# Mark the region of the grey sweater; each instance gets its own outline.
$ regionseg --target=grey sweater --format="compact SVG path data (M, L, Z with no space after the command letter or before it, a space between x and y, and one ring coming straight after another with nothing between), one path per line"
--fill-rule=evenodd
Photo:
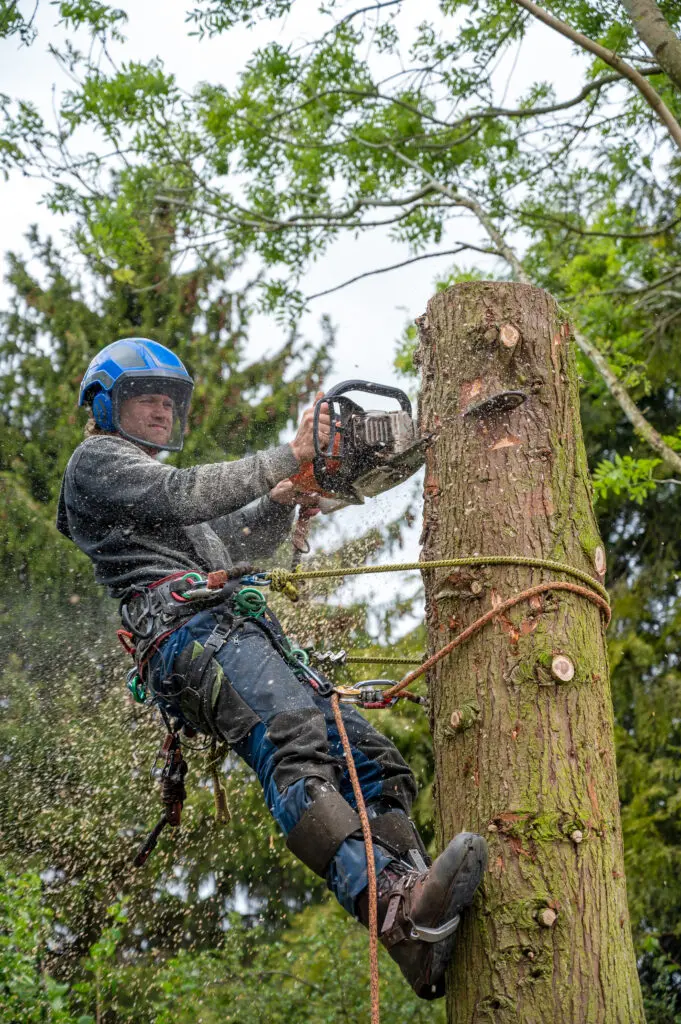
M107 586L111 595L120 598L131 585L145 585L179 570L210 571L228 567L235 561L256 561L273 553L291 528L293 509L271 501L266 495L274 485L295 473L300 466L289 444L238 460L179 469L160 462L136 445L119 436L95 435L78 446L68 464L61 484L56 527L90 557L94 564L96 581Z

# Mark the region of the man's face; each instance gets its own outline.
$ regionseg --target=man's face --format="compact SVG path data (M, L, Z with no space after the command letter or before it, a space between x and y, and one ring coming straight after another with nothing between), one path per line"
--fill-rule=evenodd
M122 402L119 415L120 427L128 434L150 444L152 448L156 444L162 446L168 443L172 435L174 415L172 398L163 394L145 394L126 399Z

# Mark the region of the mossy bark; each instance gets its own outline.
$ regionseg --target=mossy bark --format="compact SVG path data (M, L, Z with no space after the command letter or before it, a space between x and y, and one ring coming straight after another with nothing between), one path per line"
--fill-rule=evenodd
M571 592L557 592L522 603L487 626L432 670L429 678L436 775L435 806L442 843L463 829L483 833L489 841L490 869L475 906L463 921L448 982L448 1020L460 1024L635 1024L644 1020L627 907L615 761L612 710L602 614L594 604ZM420 322L421 426L432 437L426 460L423 559L502 553L565 561L603 581L604 554L593 512L579 414L579 394L570 327L547 292L525 284L478 282L459 285L433 296ZM429 644L431 654L491 606L535 584L569 576L518 566L424 573ZM510 410L510 391L521 404Z

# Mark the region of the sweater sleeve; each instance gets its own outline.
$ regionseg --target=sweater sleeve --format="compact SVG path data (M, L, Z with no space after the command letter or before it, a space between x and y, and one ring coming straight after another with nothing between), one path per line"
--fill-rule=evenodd
M76 450L67 471L71 484L71 500L77 502L87 515L111 522L137 522L151 525L166 524L188 526L226 515L265 495L279 482L296 472L299 464L289 444L284 445L238 460L179 469L157 461L135 445L121 438L106 435L90 438Z
M234 560L252 561L271 556L290 533L293 521L294 508L274 502L268 497L263 497L258 501L210 523L210 525L224 543Z

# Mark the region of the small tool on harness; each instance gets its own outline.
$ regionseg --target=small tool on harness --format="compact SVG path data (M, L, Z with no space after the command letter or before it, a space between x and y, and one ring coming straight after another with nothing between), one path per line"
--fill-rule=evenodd
M333 667L346 665L347 652L344 648L337 651L318 651L311 647L308 651L310 657L320 664Z
M136 665L127 673L126 682L127 689L131 694L136 703L144 704L146 701L146 688L141 678Z
M135 867L143 866L156 845L159 837L166 825L176 827L180 825L182 807L186 797L184 782L188 767L182 755L181 744L177 731L168 730L159 754L166 756L161 775L161 798L165 809L161 818L135 856L133 863Z
M234 605L240 615L248 616L256 618L260 617L265 611L267 607L267 602L263 593L254 586L242 586L234 597Z

